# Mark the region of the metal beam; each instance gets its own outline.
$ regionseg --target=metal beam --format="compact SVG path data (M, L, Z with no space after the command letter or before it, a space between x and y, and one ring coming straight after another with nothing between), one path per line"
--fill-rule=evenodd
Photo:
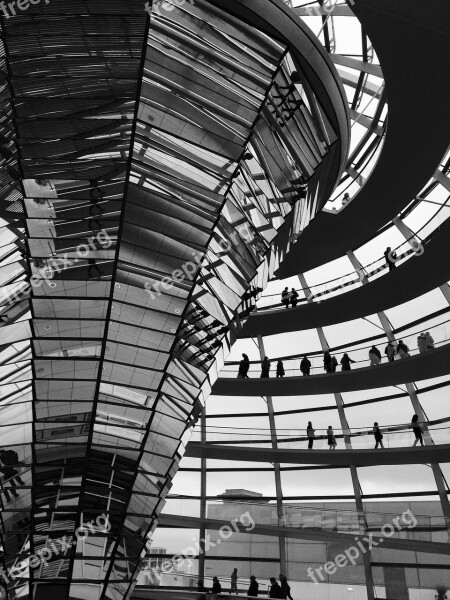
M317 5L305 7L297 7L293 9L300 17L317 16L327 16L330 14L330 10L327 11L318 4ZM354 17L353 13L349 7L345 5L340 6L333 6L332 16L345 16Z
M279 524L284 522L283 497L280 464L277 460L273 462L277 504L277 518ZM275 417L272 398L270 395L265 398L267 404L272 447L273 449L277 449L278 447L277 431L275 421ZM279 536L280 571L284 574L288 573L287 572L286 542L284 536ZM264 342L262 336L258 336L258 346L261 360L264 359L265 353Z
M338 54L334 54L330 56L336 65L341 65L362 72L381 78L383 77L381 66L374 64L370 63L350 57Z

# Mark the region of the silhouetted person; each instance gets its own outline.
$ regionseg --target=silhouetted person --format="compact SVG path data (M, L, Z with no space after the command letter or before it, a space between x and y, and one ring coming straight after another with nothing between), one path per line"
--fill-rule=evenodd
M197 583L197 590L202 594L197 597L197 600L206 600L206 596L205 594L209 591L205 588L204 583L204 581L200 579Z
M310 375L311 367L311 363L305 354L300 364L300 369L302 373L305 377Z
M434 344L434 340L431 335L430 332L426 332L426 338L427 346L427 350L434 350L435 348Z
M347 353L345 353L340 361L342 366L342 371L347 371L351 370L351 363L352 363L356 362L350 358Z
M276 376L277 378L281 377L284 377L285 373L285 371L283 363L281 359L277 361Z
M369 351L369 358L371 362L371 366L378 365L381 363L382 356L378 348L374 345L373 345L371 349Z
M21 485L25 485L24 481L21 478L18 471L15 467L19 466L19 461L17 453L12 450L2 450L0 452L0 457L1 465L0 470L4 475L11 487L11 492L14 497L18 497L19 495L16 490L16 480ZM4 488L4 491L7 502L11 500L8 490Z
M333 426L329 426L327 430L327 435L329 450L333 450L335 449L337 444L332 427Z
M222 590L221 589L221 585L217 577L215 575L213 578L213 583L211 591L212 594L220 594Z
M257 597L258 595L259 589L259 585L254 575L250 575L250 585L248 589L247 596L253 597Z
M231 581L230 594L234 593L233 592L237 594L237 586L238 574L237 576L238 571L235 567L230 577Z
M420 423L419 422L419 418L417 414L414 414L411 422L413 431L415 435L415 440L413 444L413 448L420 440L420 445L422 446L424 445L423 438L422 427Z
M405 343L401 340L400 340L397 346L397 350L396 351L400 358L405 358L410 356L409 353L409 349Z
M373 428L373 433L375 440L376 444L375 445L375 449L377 449L379 445L383 448L384 448L383 441L382 443L383 436L377 422L375 422Z
M417 340L417 344L418 348L420 354L425 353L427 350L427 338L426 334L423 332L418 336Z
M386 347L385 349L385 353L387 357L389 362L390 362L394 361L396 350L394 343L390 341Z
M388 247L385 252L384 254L389 271L391 271L395 268L397 256L395 252L391 250L391 247Z
M290 299L290 293L288 289L288 287L286 287L283 291L281 295L281 303L284 304L285 308L287 308L289 307Z
M308 422L307 430L308 444L308 449L312 449L313 447L314 437L315 431L312 426L312 422Z
M335 356L332 356L331 359L331 372L334 373L335 373L338 365L338 362Z
M282 590L280 586L274 577L270 577L270 582L271 586L269 590L269 597L272 598L276 598L281 599L283 598L282 591Z
M299 295L295 288L292 288L289 297L291 306L294 308L297 306Z
M248 357L244 352L242 355L243 359L240 361L238 373L238 378L248 378L248 373L250 365L250 362Z
M342 206L344 206L349 203L350 199L349 193L345 193L342 199Z
M290 587L288 583L286 575L280 574L279 577L281 590L283 595L282 597L286 600L286 599L293 600L293 599L290 592Z
M263 361L261 363L261 378L269 378L270 366L271 366L270 361L268 357L264 357Z
M330 351L325 351L324 354L324 360L323 358L324 364L324 368L325 372L330 373L332 372L332 365L331 356L329 352Z

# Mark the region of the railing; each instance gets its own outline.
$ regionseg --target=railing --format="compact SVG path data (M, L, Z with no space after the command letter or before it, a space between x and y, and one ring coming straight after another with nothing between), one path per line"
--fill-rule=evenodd
M243 594L229 594L228 589L218 594L213 594L209 591L203 592L196 590L189 591L176 587L165 589L158 587L136 586L132 595L133 598L141 598L147 600L200 600L204 599L217 600L224 598L231 600L238 598L250 598ZM267 584L265 586L266 590L261 590L261 584L260 587L260 597L262 594L267 595Z
M206 444L213 444L265 448L273 446L270 430L257 429L253 430L228 427L221 428L207 426L206 431ZM375 443L372 425L362 428L356 428L347 433L338 428L333 428L333 432L337 442L337 448L346 449L346 441L351 443L352 449L374 449ZM383 447L388 448L396 448L412 446L415 439L411 423L387 426L380 423L380 429L383 436ZM277 429L277 444L280 449L296 450L307 449L309 441L306 430L308 418L306 415L302 420L302 426L297 429ZM422 424L423 437L426 444L450 444L450 418ZM314 428L313 450L328 450L328 442L327 429ZM200 432L195 430L191 439L192 442L200 442ZM315 415L311 415L312 423Z
M297 300L297 305L305 304L309 298L310 299L317 302L335 295L340 290L361 284L363 275L370 282L377 278L382 274L389 270L384 256L377 259L368 265L363 267L358 271L353 271L344 275L319 284L313 284L306 289L302 288L296 289L300 296ZM281 290L280 293L267 295L262 296L258 301L258 311L286 309L281 301ZM397 265L416 254L418 252L409 247L398 255ZM394 250L397 254L405 244L404 243Z
M271 364L270 377L276 377L276 367L278 359L282 360L285 372L285 376L291 377L303 375L300 369L300 364L305 354L311 363L311 375L320 375L325 373L323 358L323 353L311 352L303 353L286 357L270 357ZM354 362L350 365L352 370L371 366L371 361L368 357L369 350L372 348L372 344L366 346L353 348L349 347L344 350L341 350L336 358L338 361L336 372L341 370L340 358L345 351ZM231 361L226 363L220 373L220 377L229 378L237 377L239 366L239 361ZM401 338L408 347L410 356L415 356L420 354L419 348L412 346L411 340L415 340L418 335L424 330L418 330ZM248 378L259 378L261 374L261 361L251 361L248 373ZM385 344L387 347L388 339L378 343L377 347L382 356L380 364L386 364L387 360L385 353ZM429 329L433 338L433 332L437 336L438 329L450 324L450 320L447 320ZM434 348L442 347L448 344L450 340L445 339L438 342L434 342ZM407 360L408 357L402 358L397 354L395 354L395 360ZM330 355L335 355L331 348ZM378 364L372 367L377 368Z
M298 305L306 303L308 298L314 301L321 301L327 298L335 296L340 290L351 291L347 288L361 285L361 278L363 274L370 282L382 275L387 274L388 268L384 255L364 266L359 270L354 270L342 276L317 284L309 285L308 289L296 288L299 294ZM392 250L397 254L397 265L401 264L414 255L423 253L427 245L447 217L442 218L442 209L450 207L448 198L417 232L410 238ZM258 302L258 311L284 308L280 300L281 294L281 293L263 295ZM414 249L410 247L412 242Z
M346 29L339 26L340 9L344 9L345 18L352 17L355 28L360 27L360 44L356 44L358 35L354 36L355 46L351 57L357 59L357 63L343 68L337 60L335 65L344 85L349 108L354 110L350 112L352 130L357 124L364 131L352 136L352 142L345 171L337 188L335 196L326 204L325 211L334 208L333 204L344 192L349 191L352 197L356 195L369 177L381 152L385 136L387 121L387 99L384 89L384 77L370 40L362 28L358 19L354 16L349 3L342 0L333 0L327 3L311 2L311 0L297 0L294 9L313 31L333 58L341 44L341 37ZM364 63L378 67L378 74L371 74L360 68L358 63ZM375 118L365 119L364 114L373 114ZM335 27L335 19L339 20Z

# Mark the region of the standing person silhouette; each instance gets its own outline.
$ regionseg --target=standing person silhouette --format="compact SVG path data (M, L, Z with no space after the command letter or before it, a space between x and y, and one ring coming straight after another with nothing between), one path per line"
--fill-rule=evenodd
M375 445L375 449L377 449L379 445L383 448L384 448L383 441L382 443L383 436L377 422L374 422L373 430L373 434L375 439L376 444Z
M313 429L312 424L311 422L308 422L307 430L308 444L308 449L312 449L313 447L315 430Z
M285 373L285 371L283 363L281 359L279 359L277 363L276 374L276 376L277 378L284 377Z
M248 589L247 596L252 597L257 597L259 592L259 585L254 575L250 575L250 585Z
M290 293L288 287L286 287L283 291L281 295L281 303L286 307L284 308L289 308L290 300Z
M260 378L269 378L270 366L271 366L270 361L268 357L264 357L263 361L261 363L261 373Z
M381 354L378 348L374 345L373 345L369 351L369 358L371 362L371 366L379 365L381 362L381 358L382 360Z
M282 590L282 598L286 600L286 599L293 600L293 599L290 592L290 587L288 583L287 578L285 575L280 573L279 577L281 590Z
M397 255L396 255L395 251L391 251L391 247L388 247L385 252L384 254L389 271L392 271L396 266Z
M396 351L396 347L395 344L391 341L389 341L388 344L385 349L385 353L387 357L389 362L393 362L395 358Z
M324 369L326 373L331 373L332 371L332 361L331 356L329 351L325 351L323 360L324 362Z
M351 369L351 363L354 363L355 361L351 359L347 353L345 353L341 359L342 371L350 371Z
M201 579L200 578L197 582L197 591L201 593L202 594L197 597L197 600L206 600L206 593L209 591L205 588L204 583L205 582Z
M231 583L230 594L234 593L237 594L238 592L237 583L238 577L237 573L238 573L237 567L236 569L235 567L231 575Z
M213 583L211 591L212 594L220 594L222 590L221 589L221 585L216 575L213 578Z
M248 358L247 354L243 353L242 356L243 357L241 361L240 361L238 373L238 378L248 378L248 373L250 365L249 356Z
M410 357L409 350L408 346L401 340L400 340L397 346L397 353L402 359L405 358Z
M415 435L415 440L413 444L414 448L419 441L420 441L420 445L423 446L424 445L423 438L422 426L420 422L419 423L419 418L417 414L414 414L411 421L412 428Z
M434 350L435 348L434 344L434 340L429 331L427 331L426 334L426 342L427 350Z
M300 369L302 373L305 377L310 375L311 367L311 363L305 354L300 364Z
M283 598L282 594L282 590L280 586L274 577L270 577L270 582L271 586L269 590L269 598L276 598L281 599Z
M329 450L333 450L335 449L337 444L332 427L331 425L330 425L327 430L327 436L328 440Z
M331 359L331 372L334 373L336 372L336 369L338 365L338 362L335 356L332 356Z
M427 350L427 337L426 335L423 331L417 338L417 344L419 351L420 354L425 353Z
M297 306L299 295L295 288L292 288L290 293L289 296L291 306L294 308Z

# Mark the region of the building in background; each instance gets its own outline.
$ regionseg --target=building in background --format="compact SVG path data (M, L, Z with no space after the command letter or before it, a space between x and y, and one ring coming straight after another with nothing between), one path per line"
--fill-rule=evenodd
M439 503L434 501L364 502L364 515L358 514L348 502L323 502L295 504L283 503L283 515L285 524L288 529L308 529L312 532L353 534L354 539L340 541L336 539L332 541L293 539L286 539L287 570L294 597L311 597L315 600L326 600L330 595L338 598L365 597L365 577L362 551L356 543L370 532L374 537L374 545L382 535L382 527L393 524L395 538L412 541L446 543L447 531ZM448 580L448 556L433 557L434 568L430 568L428 558L418 552L385 550L381 545L374 552L374 561L386 564L374 569L378 598L408 599L407 589L411 598L426 598L435 592L435 585L445 585ZM210 549L206 555L206 574L228 577L234 567L238 568L243 590L248 583L250 575L254 574L265 590L270 576L279 577L279 549L277 540L272 537L247 533L235 533L226 540L217 530L207 530L208 534L213 542L219 539L221 543ZM232 502L232 496L227 489L227 500L208 505L207 518L230 522L244 514L250 515L253 522L259 525L276 525L278 521L276 504L242 500L243 495L251 496L255 493L245 491L236 502ZM316 569L353 547L360 552L349 552L356 564L338 568L331 576L323 570L317 573ZM368 526L362 527L361 520L365 516ZM308 568L317 581L316 585L308 572ZM387 535L391 535L391 527L386 527ZM409 563L406 569L402 562Z

